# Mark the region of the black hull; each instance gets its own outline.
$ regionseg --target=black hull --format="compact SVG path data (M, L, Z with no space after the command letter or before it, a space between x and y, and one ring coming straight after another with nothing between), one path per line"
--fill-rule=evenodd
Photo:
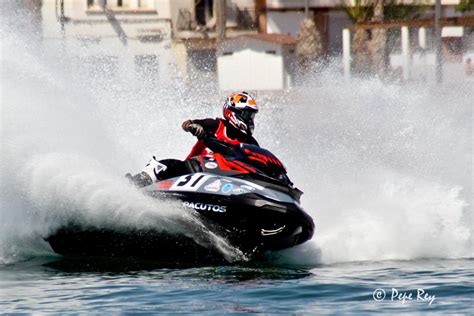
M259 194L253 193L237 196L225 196L197 193L155 192L156 196L170 198L179 200L189 207L190 200L195 205L194 210L209 222L211 230L228 239L232 245L247 253L281 250L301 244L312 238L314 231L314 223L312 219L297 203L279 202L265 197ZM212 211L196 207L200 205L217 205L225 207L225 213Z
M210 231L226 239L230 245L238 249L248 258L257 257L266 251L271 251L289 248L311 239L314 229L313 220L301 208L294 203L278 203L264 199L256 194L249 194L236 198L225 198L218 196L198 194L169 193L165 195L167 199L177 199L187 203L187 207L201 214L202 220ZM210 242L200 242L184 235L166 233L151 229L145 230L84 227L72 225L68 227L63 227L46 239L56 253L66 256L89 256L119 258L135 258L139 259L164 261L172 263L219 263L233 261L239 259L226 257ZM225 212L212 211L210 204L225 208ZM163 198L163 191L158 194Z
M86 229L77 227L67 227L59 230L53 235L47 238L48 241L55 252L64 256L71 257L127 258L154 261L158 261L163 264L173 266L178 265L189 264L193 265L206 263L215 264L219 264L229 262L229 258L225 258L223 254L216 249L202 246L197 243L192 239L183 235L165 233L152 230L123 230L101 229L90 227Z

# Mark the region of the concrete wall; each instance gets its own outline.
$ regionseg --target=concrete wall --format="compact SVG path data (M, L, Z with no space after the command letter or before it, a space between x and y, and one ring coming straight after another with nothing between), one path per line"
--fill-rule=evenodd
M269 42L241 39L232 41L223 49L218 52L217 64L219 84L220 89L225 91L244 90L279 90L288 88L292 82L292 63L294 52L294 48L292 48Z
M277 33L295 36L300 32L300 25L305 16L303 11L287 11L283 12L273 11L269 11L267 14L267 33Z
M280 56L271 56L263 52L257 52L247 49L230 56L224 56L218 57L218 66L219 88L224 91L237 90L278 90L284 88L283 63L283 58ZM246 71L235 71L235 69L246 69Z
M152 0L150 1L154 1L154 6L156 9L159 18L167 19L171 19L172 17L172 3L168 0Z
M191 13L191 20L194 21L195 19L194 0L177 0L173 1L171 0L165 1L167 0L161 0L164 2L169 2L171 19L172 21L172 27L173 31L177 31L177 25L179 18L179 14L180 10L185 10Z

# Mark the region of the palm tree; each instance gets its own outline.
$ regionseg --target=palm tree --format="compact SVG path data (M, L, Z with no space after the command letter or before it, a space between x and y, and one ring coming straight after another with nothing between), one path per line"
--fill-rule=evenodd
M304 19L301 23L301 30L297 37L297 41L296 52L298 57L299 63L302 68L305 68L312 65L316 61L323 55L323 51L322 38L320 31L318 30L314 21L310 19Z
M455 8L456 11L459 12L463 13L471 11L474 11L474 0L461 0L457 6Z
M352 70L357 73L366 73L369 69L370 61L370 57L368 53L368 39L369 41L368 31L364 29L356 29L353 39L352 46L354 56L352 66ZM373 4L368 0L355 0L353 6L347 5L343 6L343 9L354 24L367 22L373 16Z
M386 57L386 44L387 38L386 31L383 27L372 29L372 64L376 73L381 77L385 76L387 58ZM380 23L384 21L384 0L372 0L372 4L374 9L373 14L372 21Z
M343 7L346 13L355 24L371 21L378 22L382 22L387 19L390 20L397 19L410 19L418 17L426 9L420 5L424 3L428 0L413 0L410 5L405 4L397 0L354 0L354 6L347 5ZM353 51L354 57L353 59L352 70L359 73L366 73L375 70L379 75L383 77L386 71L387 61L387 31L383 28L374 28L371 33L372 39L369 46L369 35L367 30L361 29L356 29L353 40ZM464 0L468 3L474 0Z

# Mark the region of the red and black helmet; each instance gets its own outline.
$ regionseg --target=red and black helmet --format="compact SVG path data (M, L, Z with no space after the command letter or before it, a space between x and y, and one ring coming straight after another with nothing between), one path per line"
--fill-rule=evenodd
M254 128L254 118L258 110L257 105L255 100L249 93L245 92L241 92L232 95L227 98L224 105L223 110L223 114L225 119L229 121L232 125L244 133L250 135L252 135Z

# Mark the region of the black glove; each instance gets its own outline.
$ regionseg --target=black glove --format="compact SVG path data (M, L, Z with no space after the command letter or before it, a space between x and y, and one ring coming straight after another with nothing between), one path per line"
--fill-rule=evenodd
M192 120L186 120L186 121L182 123L182 129L187 132L189 131L189 125L193 124Z
M201 125L193 123L191 124L189 124L187 128L190 133L199 138L202 138L205 134L204 128Z

